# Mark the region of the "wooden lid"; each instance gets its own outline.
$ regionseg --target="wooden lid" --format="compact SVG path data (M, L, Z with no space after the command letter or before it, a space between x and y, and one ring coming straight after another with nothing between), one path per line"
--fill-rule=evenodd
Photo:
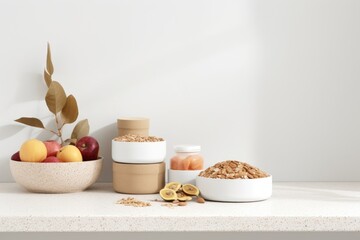
M149 128L149 120L148 118L138 117L126 117L122 118L119 118L117 121L118 128L133 129L138 129Z

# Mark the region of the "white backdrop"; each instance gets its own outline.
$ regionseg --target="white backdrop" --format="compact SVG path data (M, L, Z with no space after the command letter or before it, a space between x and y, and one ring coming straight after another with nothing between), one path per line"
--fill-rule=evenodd
M254 164L273 174L276 181L359 181L360 153L360 17L360 0L224 0L218 1L198 0L178 1L160 0L156 1L92 0L0 0L0 79L1 83L0 106L0 182L13 181L8 166L9 156L19 148L22 142L31 137L49 138L40 131L14 123L14 119L23 116L36 116L47 122L51 117L43 100L46 90L42 77L47 41L51 42L55 69L54 78L62 84L67 92L76 95L80 110L80 119L89 118L92 134L99 139L106 161L101 181L111 181L110 141L117 133L115 122L119 116L145 116L151 118L151 134L164 137L169 142L167 162L172 152L172 145L182 143L194 143L202 146L207 166L221 160L236 159ZM69 134L71 128L66 128L65 134Z

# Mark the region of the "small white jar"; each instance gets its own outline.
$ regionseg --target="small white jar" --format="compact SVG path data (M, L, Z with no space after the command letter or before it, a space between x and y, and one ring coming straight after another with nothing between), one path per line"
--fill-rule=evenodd
M204 163L203 157L200 155L201 147L197 145L178 145L174 147L176 154L170 159L170 168L168 172L168 182L179 182L183 184L189 183L195 185L196 178L203 169Z

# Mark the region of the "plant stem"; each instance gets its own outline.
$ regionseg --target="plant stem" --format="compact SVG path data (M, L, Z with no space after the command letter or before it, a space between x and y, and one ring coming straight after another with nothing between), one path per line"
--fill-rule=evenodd
M62 127L63 126L59 127L59 121L57 115L58 114L54 114L56 123L56 127L58 132L57 135L60 139L61 141L61 145L65 144L64 143L62 136L62 130L61 132Z
M59 137L58 133L52 130L44 128L46 129L44 130L46 130L54 134Z

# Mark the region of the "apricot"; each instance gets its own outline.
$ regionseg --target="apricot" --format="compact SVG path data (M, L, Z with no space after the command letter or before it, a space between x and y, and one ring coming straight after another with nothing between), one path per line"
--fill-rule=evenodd
M181 164L181 159L175 156L176 157L171 158L170 163L170 169L175 170L180 170L182 169Z
M28 162L42 162L47 156L47 149L45 145L42 141L35 139L30 139L23 143L21 147L19 152L21 161Z
M72 145L68 145L63 147L58 151L57 156L57 158L62 162L80 162L84 159L82 159L82 155L79 149L76 147Z
M197 155L192 155L186 158L189 159L190 163L189 170L202 170L203 168L203 158L201 156Z
M182 169L183 170L189 170L190 165L191 163L191 159L188 157L186 158L181 161Z

